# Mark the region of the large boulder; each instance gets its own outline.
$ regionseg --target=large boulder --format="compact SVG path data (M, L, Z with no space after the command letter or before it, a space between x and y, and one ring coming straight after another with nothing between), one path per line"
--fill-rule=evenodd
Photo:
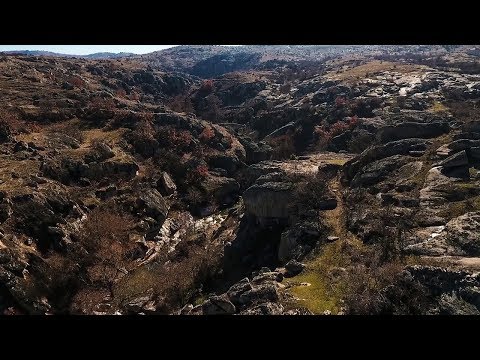
M235 179L226 177L218 176L209 176L203 181L202 186L206 191L206 193L214 195L215 199L218 203L223 204L229 205L235 202L238 198L240 189L240 185Z
M401 167L407 163L408 159L407 157L399 155L395 155L379 160L375 161L365 166L356 174L351 183L351 187L360 187L369 186L378 183L384 179L395 170Z
M176 185L168 173L164 172L162 172L159 179L157 181L157 187L161 194L165 196L167 196L175 193L176 189Z
M417 138L430 138L437 137L449 131L449 127L448 123L444 122L423 123L415 122L404 122L391 126L387 126L381 129L377 134L379 141L383 143L402 139Z
M446 224L445 231L446 241L456 247L461 249L470 256L480 256L480 212L470 212L453 219Z
M231 286L227 292L227 294L231 302L237 305L240 304L240 297L243 293L252 289L252 286L249 279L245 278Z
M138 196L135 203L137 211L141 212L145 217L151 217L157 221L157 223L162 224L168 216L168 211L169 209L167 204L160 193L155 189L150 188L140 189Z
M468 158L466 153L465 150L462 150L445 159L438 164L438 165L443 167L445 169L449 169L457 167L463 167L468 166Z
M252 164L257 163L266 160L270 160L273 150L270 145L262 141L256 142L249 138L245 137L238 137L240 143L244 146L246 153L246 164Z
M222 315L233 314L237 311L235 305L231 302L226 294L222 294L224 295L210 297L207 301L203 303L202 308L204 315Z
M291 183L277 182L268 182L261 184L254 184L244 192L243 196L245 207L247 212L260 218L288 218L289 214L289 205L292 199L292 189L293 187Z
M281 263L285 263L292 259L299 259L311 251L320 238L320 230L318 224L313 222L305 222L300 224L296 224L283 232L281 235L278 251L278 258Z
M413 240L415 243L406 247L406 251L411 253L425 255L438 256L442 255L461 256L480 256L480 212L473 212L462 215L451 220L444 226L438 226L417 230Z
M295 276L299 274L305 269L305 265L293 259L292 258L285 266L286 272L286 276L293 277L291 276Z
M230 176L234 174L241 165L241 163L237 157L235 156L221 155L217 155L210 158L208 162L211 168L217 168L224 169L227 173Z
M277 302L280 297L277 286L270 283L259 285L245 292L240 296L239 300L241 304L246 305L267 302Z
M102 142L97 142L93 147L92 151L86 155L85 156L85 162L87 163L104 161L111 158L115 156L115 152L106 144Z
M345 176L350 182L360 170L363 167L377 160L380 160L395 155L402 155L417 154L425 151L429 142L429 140L412 138L413 139L407 139L395 141L382 145L375 146L364 151L361 154L345 163L343 168Z

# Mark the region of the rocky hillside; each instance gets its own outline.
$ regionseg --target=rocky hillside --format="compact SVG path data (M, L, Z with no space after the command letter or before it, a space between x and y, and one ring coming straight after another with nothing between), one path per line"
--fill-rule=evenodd
M476 46L253 46L243 47L181 46L150 54L103 60L49 56L0 55L0 248L0 312L7 314L476 314L480 313L480 120L480 52Z

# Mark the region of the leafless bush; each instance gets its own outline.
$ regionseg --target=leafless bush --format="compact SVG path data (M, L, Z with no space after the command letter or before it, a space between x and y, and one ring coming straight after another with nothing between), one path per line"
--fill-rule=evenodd
M290 212L294 218L302 217L313 211L316 214L318 214L320 205L323 203L329 193L327 183L327 178L319 174L315 174L307 177L305 177L295 184L294 193L292 197L292 201L290 204Z

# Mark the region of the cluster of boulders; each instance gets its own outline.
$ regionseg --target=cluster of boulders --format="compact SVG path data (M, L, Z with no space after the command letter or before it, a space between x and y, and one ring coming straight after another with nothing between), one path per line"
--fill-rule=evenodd
M252 273L251 278L246 277L232 285L227 292L219 295L211 295L202 304L195 306L188 304L177 313L184 315L231 315L235 314L244 315L284 315L309 314L308 310L295 308L287 309L284 305L288 300L288 293L285 292L285 285L281 283L285 277L289 277L297 275L305 269L305 265L294 260L287 263L284 268L280 268L273 271L265 267Z

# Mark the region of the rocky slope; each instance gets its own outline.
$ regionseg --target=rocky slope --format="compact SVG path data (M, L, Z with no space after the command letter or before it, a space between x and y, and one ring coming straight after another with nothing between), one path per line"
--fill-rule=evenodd
M480 126L477 105L480 98L480 69L476 47L384 47L256 46L228 48L199 46L174 48L142 56L101 60L13 55L0 57L0 225L0 311L6 314L380 314L475 314L479 313L480 223Z

